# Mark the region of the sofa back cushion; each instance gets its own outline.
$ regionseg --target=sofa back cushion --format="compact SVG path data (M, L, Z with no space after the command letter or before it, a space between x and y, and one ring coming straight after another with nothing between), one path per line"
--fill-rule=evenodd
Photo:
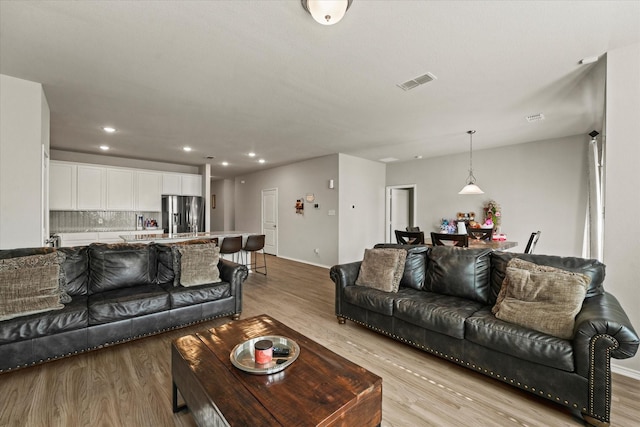
M94 243L89 246L89 256L90 270L88 291L90 295L111 290L136 286L155 283L157 269L156 265L157 261L155 246L145 244L108 244Z
M71 296L88 295L89 263L88 246L78 246L76 247L67 247L59 248L58 251L65 254L65 259L61 266L65 279L64 290Z
M540 265L548 266L586 275L591 279L586 294L586 298L598 295L602 295L604 292L603 282L605 277L605 265L597 260L572 257L563 257L557 256L514 253L496 251L491 254L491 304L494 304L502 286L506 274L508 262L515 257Z
M491 249L467 249L444 246L435 246L428 253L427 271L424 289L431 292L461 297L488 304L491 296L489 282Z
M382 244L376 244L373 248L385 248L402 249L406 250L407 254L402 278L400 282L400 287L407 287L419 290L423 289L426 274L427 254L429 247L424 245L406 245L386 243Z

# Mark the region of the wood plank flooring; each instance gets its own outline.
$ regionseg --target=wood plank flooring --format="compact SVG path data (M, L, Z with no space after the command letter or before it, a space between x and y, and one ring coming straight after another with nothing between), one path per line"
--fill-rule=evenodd
M244 304L242 318L264 313L268 314L383 378L383 426L581 426L582 421L567 410L548 401L520 391L494 380L427 354L348 322L344 325L338 325L334 312L334 286L326 269L269 256L268 260L269 276L251 274L244 287ZM66 427L83 426L196 426L188 411L173 414L171 408L170 343L175 338L228 322L228 317L155 336L0 375L0 426L62 426ZM640 426L640 382L614 373L613 392L612 426Z

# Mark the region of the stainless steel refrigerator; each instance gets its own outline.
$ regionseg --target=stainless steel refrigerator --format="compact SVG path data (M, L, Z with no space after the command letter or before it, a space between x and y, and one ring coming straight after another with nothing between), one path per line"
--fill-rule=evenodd
M198 232L204 231L204 202L202 197L196 196L180 196L166 195L162 197L162 226L165 233L173 234L175 233Z

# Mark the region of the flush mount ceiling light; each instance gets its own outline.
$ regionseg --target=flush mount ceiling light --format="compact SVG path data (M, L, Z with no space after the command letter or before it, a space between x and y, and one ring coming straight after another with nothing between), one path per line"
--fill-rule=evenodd
M470 158L469 175L467 179L467 183L458 194L465 195L471 195L484 194L484 192L475 184L476 180L473 174L472 161L472 135L477 131L473 130L466 131L470 136Z
M301 0L302 6L307 12L309 12L315 21L323 25L334 25L342 19L354 0Z

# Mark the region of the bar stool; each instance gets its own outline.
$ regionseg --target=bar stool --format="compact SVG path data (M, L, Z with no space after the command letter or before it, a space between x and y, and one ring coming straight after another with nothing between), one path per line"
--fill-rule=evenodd
M248 264L246 261L247 257L245 253L245 264L245 265L253 271L262 274L267 275L266 255L264 251L265 241L265 235L249 235L245 244L242 249L246 253L251 252L251 260ZM263 266L258 266L257 261L256 252L262 251L263 259ZM259 269L264 269L264 273L257 270Z
M242 249L242 236L237 236L233 237L224 237L224 238L220 247L220 254L231 254L231 260L237 263L237 258L234 259L234 254L238 254Z

